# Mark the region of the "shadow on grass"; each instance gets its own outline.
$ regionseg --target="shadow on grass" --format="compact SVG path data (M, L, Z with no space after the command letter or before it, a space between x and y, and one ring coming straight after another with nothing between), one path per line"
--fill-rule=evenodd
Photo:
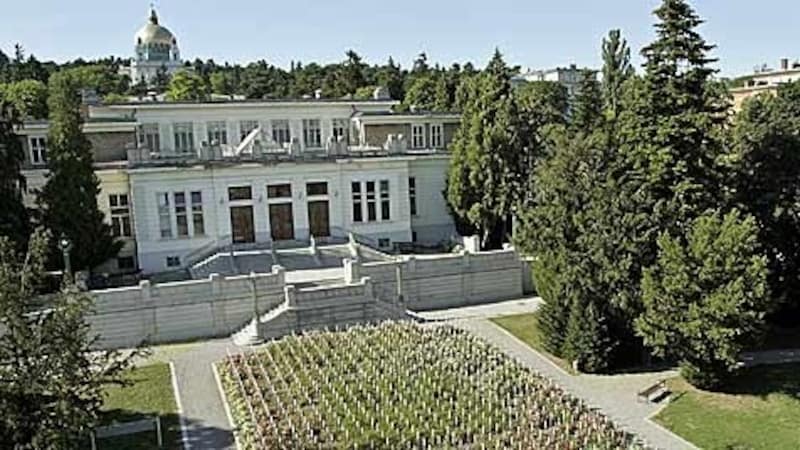
M148 431L120 436L97 439L97 450L183 450L180 418L179 414L165 414L160 416L161 420L163 446L159 447L157 443L157 435L155 429ZM233 448L233 437L231 431L208 426L192 419L184 418L185 425L187 430L187 448L198 449L220 449ZM134 411L119 409L105 411L102 423L106 425L117 424L142 420L154 416ZM85 448L91 448L88 442Z
M733 378L724 384L717 392L734 395L750 395L764 398L772 394L782 394L800 401L800 363L789 363L785 364L752 367L743 369Z

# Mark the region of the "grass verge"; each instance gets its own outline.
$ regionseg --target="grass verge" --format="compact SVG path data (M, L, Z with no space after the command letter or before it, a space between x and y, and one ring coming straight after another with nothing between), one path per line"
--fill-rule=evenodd
M701 448L709 449L796 449L800 447L800 364L771 365L746 369L725 386L724 392L710 392L698 390L679 378L670 380L670 388L675 393L673 401L655 417L656 421Z
M107 425L112 423L133 421L156 415L161 416L161 420L164 445L163 449L176 450L180 449L180 427L175 398L173 392L169 364L159 363L134 368L124 376L134 384L125 387L108 386L103 409L102 424ZM97 440L98 450L145 450L158 449L155 431L147 432Z
M574 375L575 373L568 361L553 355L546 350L543 344L540 330L538 326L538 312L499 317L491 319L491 321L516 337L541 354L568 373Z

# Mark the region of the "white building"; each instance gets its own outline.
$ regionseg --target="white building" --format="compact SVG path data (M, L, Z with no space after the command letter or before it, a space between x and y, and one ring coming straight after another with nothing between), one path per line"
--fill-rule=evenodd
M580 69L574 63L566 68L557 68L545 70L529 70L524 73L514 76L511 81L513 85L519 85L527 82L542 81L556 82L562 85L566 90L569 98L573 97L578 93L582 79L582 72L590 69ZM593 75L596 77L596 71L592 71Z
M151 8L149 20L135 35L134 52L130 66L121 68L120 72L129 76L133 85L140 82L150 83L156 76L160 69L170 76L182 67L182 63L176 37L165 27L159 24L159 20L155 9Z
M748 76L743 86L738 88L730 89L733 96L735 110L741 109L743 103L746 99L759 94L765 93L774 94L781 84L789 83L800 80L800 61L790 62L789 58L781 58L778 69L773 69L769 68L765 65L757 68L752 75Z
M94 144L95 159L102 192L98 200L117 236L126 241L126 250L116 263L110 262L106 271L129 270L136 266L146 274L188 267L204 255L217 249L268 247L277 242L346 237L351 232L378 247L391 248L398 243L438 244L456 235L443 195L449 155L446 149L459 123L459 116L450 114L393 114L394 101L300 100L294 101L240 101L193 103L146 102L91 107L85 131ZM29 189L34 190L44 182L46 152L46 124L29 125L22 129L28 160Z

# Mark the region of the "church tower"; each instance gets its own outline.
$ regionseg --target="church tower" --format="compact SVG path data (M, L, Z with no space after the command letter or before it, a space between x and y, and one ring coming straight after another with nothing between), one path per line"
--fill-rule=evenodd
M144 81L150 85L160 70L170 75L183 66L176 37L165 27L161 25L155 8L151 6L149 19L145 25L135 34L135 41L134 54L129 71L132 85Z

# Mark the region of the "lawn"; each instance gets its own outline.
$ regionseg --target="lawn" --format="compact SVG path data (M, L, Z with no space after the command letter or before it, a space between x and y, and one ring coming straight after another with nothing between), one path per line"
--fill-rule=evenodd
M703 449L800 449L800 369L800 364L787 364L775 366L764 366L747 369L727 385L724 393L714 393L696 390L681 379L670 380L671 388L676 397L654 420Z
M527 313L522 314L506 316L490 319L494 323L507 331L550 360L568 373L574 374L574 371L568 362L551 354L545 350L538 326L538 313Z
M102 423L107 425L116 422L129 422L156 415L161 416L164 445L164 449L180 449L179 420L172 385L169 365L162 363L133 368L125 377L134 383L126 387L110 386L106 389L106 396L103 408ZM143 450L158 449L155 431L98 440L98 450L112 449L119 450Z

